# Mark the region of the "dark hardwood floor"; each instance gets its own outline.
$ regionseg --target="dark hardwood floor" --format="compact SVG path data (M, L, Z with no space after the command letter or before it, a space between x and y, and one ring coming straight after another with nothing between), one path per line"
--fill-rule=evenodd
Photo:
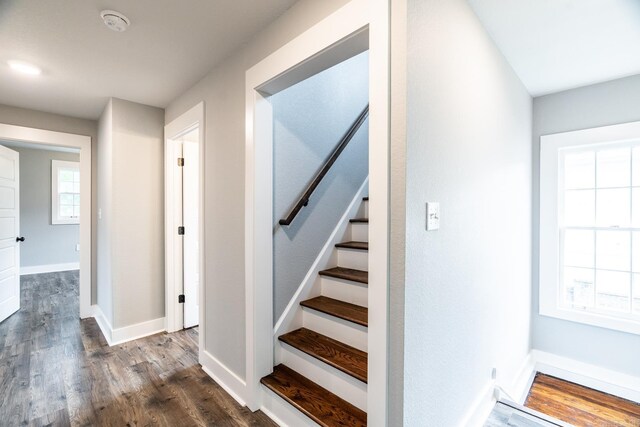
M22 276L22 309L0 324L0 426L149 426L274 426L273 422L261 412L253 413L242 407L202 371L197 361L197 330L188 330L172 334L160 334L112 347L107 345L94 319L78 320L78 272Z
M525 406L543 413L578 427L586 426L591 427L640 427L640 405L630 401L569 382L550 376L538 373L536 376L525 403Z

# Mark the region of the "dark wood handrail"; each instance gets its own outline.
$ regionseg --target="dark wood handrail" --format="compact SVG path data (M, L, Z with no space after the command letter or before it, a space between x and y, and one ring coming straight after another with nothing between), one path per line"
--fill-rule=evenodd
M279 224L286 226L290 225L302 208L308 205L311 196L320 183L357 132L369 115L369 105L367 105L342 138L330 156L308 186L301 197L285 219L280 219Z

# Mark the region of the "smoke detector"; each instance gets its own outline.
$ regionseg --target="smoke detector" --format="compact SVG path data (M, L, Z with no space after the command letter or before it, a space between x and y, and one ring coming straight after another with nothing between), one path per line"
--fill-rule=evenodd
M125 16L117 11L109 10L103 10L100 15L104 22L107 27L112 30L118 32L124 32L128 28L130 24L130 20Z

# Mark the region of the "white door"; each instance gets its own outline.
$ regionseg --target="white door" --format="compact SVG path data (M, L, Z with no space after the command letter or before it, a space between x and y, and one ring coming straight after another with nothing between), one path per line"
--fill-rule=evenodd
M19 230L19 153L0 145L0 322L20 309L20 278L19 271L20 265Z
M200 227L199 218L199 146L197 142L192 142L198 140L197 129L190 133L190 138L183 139L183 155L184 159L183 176L183 219L185 228L183 265L184 271L184 292L185 297L184 310L184 328L189 328L198 325L199 321L200 251L199 246L199 231Z

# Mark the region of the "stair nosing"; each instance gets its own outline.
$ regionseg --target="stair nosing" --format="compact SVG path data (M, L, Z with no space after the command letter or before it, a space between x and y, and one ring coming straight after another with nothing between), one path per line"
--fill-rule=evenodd
M347 367L338 363L333 359L323 357L320 355L311 351L303 346L298 345L288 340L287 336L304 331L304 333L313 333L317 335L322 339L325 339L331 342L345 346L353 350L357 353L363 353L368 356L367 353L357 349L344 343L321 334L303 327L278 337L278 340L312 357L366 384L368 380L368 373L365 377L351 370Z
M344 241L346 242L342 242L335 244L335 247L341 249L349 249L361 251L368 251L368 242L360 241ZM363 248L351 246L352 243L365 243L367 244L367 248Z
M351 224L352 223L367 223L369 222L369 218L353 218L349 220Z
M366 271L341 267L336 267L324 270L318 272L319 275L323 276L336 278L369 285L368 284L368 272ZM341 274L335 271L339 269L340 270L347 270L354 271L360 273L367 273L367 279L359 278L352 278L345 274Z
M320 308L308 305L308 302L315 300L320 297L316 297L308 300L302 301L300 303L303 307L320 312L330 315L335 317L358 325L363 326L368 328L368 320L364 322L351 318L345 316L329 310L324 310ZM349 305L364 309L368 311L367 307L359 306L355 304L349 303L324 296L320 296L340 303Z

